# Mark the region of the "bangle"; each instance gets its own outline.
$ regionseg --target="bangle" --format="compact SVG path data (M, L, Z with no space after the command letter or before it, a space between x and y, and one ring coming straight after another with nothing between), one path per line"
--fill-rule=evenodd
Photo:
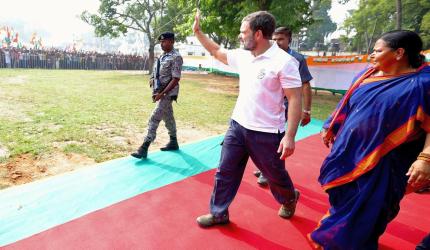
M430 163L430 154L428 153L421 152L417 158L419 160L425 161Z
M430 159L430 153L421 152L419 155L419 157L423 157L428 158Z
M305 113L309 115L311 114L311 111L309 110L305 110L304 108L303 113Z
M430 163L430 159L422 157L418 157L417 160L421 160L426 162L429 163Z

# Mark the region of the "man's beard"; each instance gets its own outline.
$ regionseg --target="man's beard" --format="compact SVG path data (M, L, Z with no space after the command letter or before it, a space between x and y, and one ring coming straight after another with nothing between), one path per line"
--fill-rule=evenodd
M251 51L255 49L256 47L256 43L254 39L252 38L248 39L250 40L244 41L243 42L243 47L245 50L249 50Z

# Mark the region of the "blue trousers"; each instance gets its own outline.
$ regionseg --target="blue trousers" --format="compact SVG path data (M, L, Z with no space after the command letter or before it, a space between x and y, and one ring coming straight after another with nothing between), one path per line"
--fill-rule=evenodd
M429 250L430 248L430 232L419 244L418 246L417 244L416 250Z
M285 168L285 161L279 159L280 155L277 150L284 133L267 133L249 130L245 128L232 119L229 128L225 136L222 148L220 163L215 176L215 183L210 202L210 210L211 214L217 217L228 213L228 208L235 196L240 185L247 162L250 157L257 167L268 180L270 189L275 199L281 204L287 204L295 201L294 187L292 181Z

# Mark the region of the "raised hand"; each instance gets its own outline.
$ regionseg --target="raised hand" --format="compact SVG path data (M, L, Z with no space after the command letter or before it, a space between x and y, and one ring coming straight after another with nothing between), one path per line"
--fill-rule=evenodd
M195 18L192 29L193 29L193 32L196 33L200 31L200 12L198 8L196 12Z

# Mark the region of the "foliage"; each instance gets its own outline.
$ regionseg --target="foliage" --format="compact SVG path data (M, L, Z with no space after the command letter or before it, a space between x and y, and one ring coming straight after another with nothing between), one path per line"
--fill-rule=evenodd
M260 10L267 10L275 16L278 26L288 26L294 31L299 31L301 27L309 25L313 20L311 14L311 7L308 1L269 0L268 0L200 0L199 3L199 8L202 14L201 26L203 31L209 35L214 41L228 48L237 47L239 30L242 19L248 14ZM197 2L184 0L178 0L178 4L183 8L192 6L193 11L189 12L186 16L186 20L183 24L176 27L176 30L182 34L187 35L191 34L191 26L194 20L195 10L197 7Z
M402 0L403 4L403 19L402 28L412 30L420 34L423 40L425 48L430 48L430 0Z
M350 17L345 20L343 27L346 30L348 38L344 37L343 40L348 40L350 47L350 49L359 52L370 52L373 45L377 38L383 33L392 30L396 29L396 1L388 0L360 0L358 9L352 12ZM429 24L428 16L430 12L430 2L427 0L402 0L402 28L412 30L420 34L422 37L427 47L430 45L430 40L428 28Z
M203 31L209 35L214 41L227 47L234 47L237 43L237 36L241 21L244 16L242 12L243 7L241 1L219 0L201 0L199 6L199 8L202 14L201 26ZM175 28L177 32L186 36L192 33L191 29L194 18L196 12L197 4L195 1L190 2L186 0L179 0L178 5L182 8L191 7L189 12L185 14L185 22Z
M150 66L154 61L154 47L161 29L167 20L162 18L165 14L166 11L171 11L167 5L167 0L100 0L100 4L97 15L84 11L81 15L81 19L91 25L95 27L95 31L96 35L101 36L118 37L121 35L125 34L130 30L135 30L145 33L149 43L148 49Z
M276 18L277 26L285 26L290 28L294 32L298 32L304 27L308 26L313 23L313 21L311 1L303 1L275 0L270 1L266 1L269 7L267 10L273 14ZM247 10L248 13L259 10L265 10L258 6L254 7ZM256 1L248 0L247 6L252 6L249 2L262 2L260 1ZM319 2L319 0L313 2Z
M183 40L186 36L191 34L191 27L194 20L195 11L198 6L202 13L202 28L212 39L228 48L237 46L238 42L237 38L241 21L249 13L259 10L267 10L276 16L278 26L288 26L295 32L299 31L302 27L310 25L313 21L311 1L267 0L203 0L199 1L177 0L100 0L99 13L82 12L81 19L95 27L95 31L98 36L118 37L132 30L143 32L147 37L149 44L149 63L153 63L155 40L161 32L167 30L173 30L179 35L177 40ZM322 0L316 0L317 4Z
M420 33L424 43L424 48L430 49L430 12L429 12L423 17L422 24L422 25L420 29Z
M336 30L337 26L329 17L328 12L331 7L331 0L322 0L320 1L316 1L312 7L313 11L312 12L313 18L315 22L309 26L309 28L304 32L303 36L305 37L304 42L304 47L308 49L312 49L317 43L324 44L324 38L328 36L328 35Z
M190 7L182 8L177 4L177 1L172 0L167 2L167 7L161 19L162 26L157 29L155 33L159 34L165 31L175 31L177 26L183 24L185 21L183 13L185 13L190 12L191 8ZM183 41L185 40L185 36L181 33L175 32L175 40L179 41Z

